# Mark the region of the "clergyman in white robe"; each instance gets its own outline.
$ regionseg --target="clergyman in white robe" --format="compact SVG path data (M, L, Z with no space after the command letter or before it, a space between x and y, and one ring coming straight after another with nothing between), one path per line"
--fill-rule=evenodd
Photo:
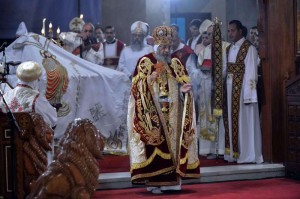
M144 40L146 36L148 30L147 25L145 22L139 21L137 21L132 24L130 29L131 33L131 45L123 48L121 52L120 57L118 64L117 70L123 72L131 79L138 61L141 57L150 53L153 52L153 47L144 43Z
M259 116L256 85L257 81L257 66L258 54L256 48L252 45L249 46L248 51L244 60L245 67L239 102L238 123L238 154L237 158L233 151L232 136L233 127L232 120L232 116L235 112L232 112L232 97L231 93L236 91L236 89L232 87L234 74L228 70L228 63L236 63L238 53L244 42L246 42L244 37L232 45L229 50L227 65L227 74L226 83L227 95L228 121L230 148L225 150L224 159L228 161L236 161L239 163L263 163L262 148L261 130Z

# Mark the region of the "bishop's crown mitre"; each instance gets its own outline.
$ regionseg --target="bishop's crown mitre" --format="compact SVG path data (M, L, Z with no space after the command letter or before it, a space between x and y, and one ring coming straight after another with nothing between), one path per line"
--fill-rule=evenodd
M157 26L153 31L152 38L153 36L155 45L160 45L162 44L167 45L171 45L172 39L174 36L174 31L171 27L167 26Z

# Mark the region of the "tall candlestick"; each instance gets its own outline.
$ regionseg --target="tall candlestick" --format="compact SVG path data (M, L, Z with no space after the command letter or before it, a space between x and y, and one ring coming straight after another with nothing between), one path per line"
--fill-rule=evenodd
M49 38L53 38L53 32L52 27L52 23L50 21L49 28L49 33L48 34Z
M58 27L56 32L57 34L56 40L56 44L61 47L61 43L59 35L60 33L60 28Z
M44 37L45 35L45 24L46 18L44 18L43 21L42 34Z

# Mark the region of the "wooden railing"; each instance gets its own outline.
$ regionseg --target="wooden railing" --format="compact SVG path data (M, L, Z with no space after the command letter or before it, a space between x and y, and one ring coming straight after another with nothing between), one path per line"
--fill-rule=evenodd
M285 105L285 113L286 117L285 126L286 131L285 132L285 161L286 175L289 177L296 178L300 179L300 74L298 76L286 82L285 91L286 102Z
M12 128L7 114L0 113L0 164L0 197L9 198L14 198L23 199L29 194L31 186L37 179L47 168L47 156L46 152L51 149L49 142L52 134L53 137L53 130L47 126L41 116L35 113L15 113L14 115L20 127L21 132L18 132L14 126L13 129L13 145L12 142ZM11 154L13 151L13 157Z

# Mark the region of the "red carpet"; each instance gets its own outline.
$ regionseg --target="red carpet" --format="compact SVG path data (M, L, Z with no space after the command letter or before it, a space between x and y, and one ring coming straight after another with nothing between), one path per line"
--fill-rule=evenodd
M289 179L279 178L274 179L255 180L247 181L240 181L217 183L200 184L186 185L182 186L182 191L175 193L166 193L159 195L155 195L151 193L147 192L145 188L133 188L129 189L109 190L97 191L94 195L93 199L124 199L129 198L134 199L143 198L176 199L196 199L200 198L211 199L300 199L300 181L297 181Z
M103 159L99 161L100 169L100 173L105 173L124 172L129 172L130 168L129 163L129 156L123 156L109 155L105 155ZM200 162L200 167L219 166L228 165L232 165L237 163L230 163L226 162L222 159L217 159L219 160L213 159L215 160L211 160L205 159L207 158L203 156L199 156Z

